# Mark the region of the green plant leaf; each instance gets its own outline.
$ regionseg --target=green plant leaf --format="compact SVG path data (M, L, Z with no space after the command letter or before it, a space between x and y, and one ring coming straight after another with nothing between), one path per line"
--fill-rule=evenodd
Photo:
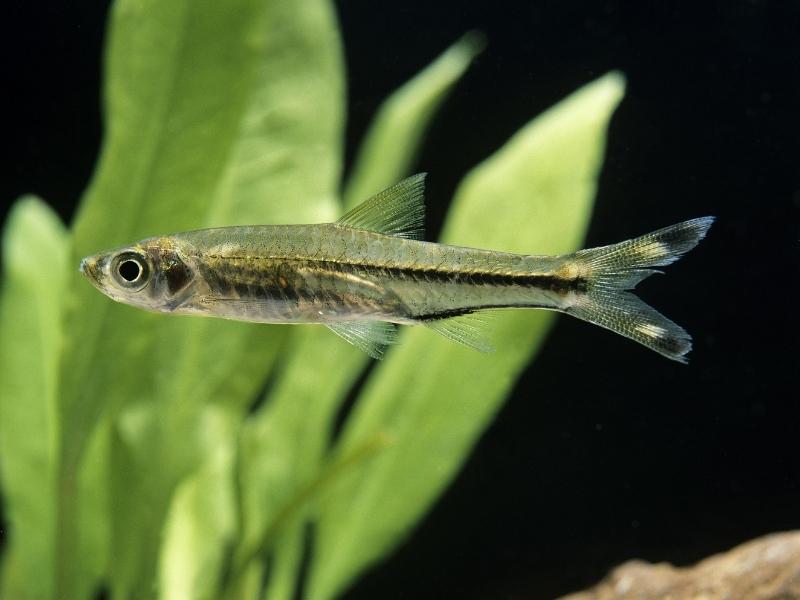
M81 256L157 234L204 225L220 180L230 160L251 95L263 49L264 9L259 0L237 0L222 4L209 0L169 2L119 0L113 7L106 58L106 86L107 136L96 176L81 205L75 227L73 259L76 263ZM152 391L140 385L141 371L132 374L128 359L143 360L152 347L161 318L111 303L76 275L72 283L73 308L69 319L68 357L65 366L63 412L71 425L65 444L85 439L85 431L108 405L132 397L149 397ZM106 369L97 369L97 359L112 357Z
M366 567L391 551L408 533L458 471L482 431L487 427L518 375L541 344L552 318L542 311L511 311L498 316L493 341L499 351L487 356L456 345L425 330L408 331L386 361L374 371L345 428L336 452L344 454L382 430L395 442L359 469L343 475L322 505L308 597L317 600L335 597ZM442 238L447 242L518 252L553 254L574 250L580 244L589 220L610 117L623 94L623 80L613 73L585 87L525 126L499 151L473 170L460 185Z
M150 235L200 226L213 199L220 176L228 162L251 91L262 52L263 3L258 0L236 0L222 4L208 0L181 0L165 3L152 0L118 0L112 10L107 44L105 85L106 135L98 169L76 219L71 263L76 264L79 257ZM75 598L80 561L87 558L74 550L85 534L78 529L83 520L76 499L77 472L86 444L103 413L139 399L159 397L154 372L160 317L113 304L75 274L71 279L59 414L64 427L61 442L62 461L59 475L58 586L61 598Z
M59 430L56 405L59 379L58 364L62 338L62 323L68 243L66 230L56 215L39 199L28 196L19 200L10 211L2 239L2 287L0 291L0 477L10 531L1 575L0 596L5 598L34 599L51 597L54 593L56 472Z
M107 56L106 100L108 135L97 174L77 219L74 258L151 235L206 225L279 221L292 215L333 216L341 150L342 102L341 60L336 29L329 26L327 3L312 2L296 8L283 1L238 0L228 4L206 0L165 3L118 0L114 7ZM122 411L124 435L115 436L115 456L135 470L126 480L118 479L113 496L115 514L114 537L127 548L113 564L113 588L124 596L135 587L150 592L163 519L175 486L203 463L203 433L192 431L203 403L211 400L240 414L268 371L283 337L284 329L160 317L114 305L82 281L74 281L62 411L67 431L63 443L61 531L63 557L75 558L68 543L81 536L73 529L80 520L71 489L85 441L105 410ZM63 565L64 589L69 589L69 569ZM151 423L147 432L136 423Z
M227 163L251 91L263 44L259 41L264 13L258 0L237 0L223 5L208 0L169 2L119 0L113 7L107 48L105 88L107 135L97 173L81 205L75 226L73 262L83 255L152 235L200 225L214 196L216 184ZM158 317L116 306L76 277L72 282L60 412L64 428L60 485L58 588L63 598L79 597L80 563L95 554L78 554L75 548L88 535L79 525L88 521L81 515L74 488L85 444L104 412L131 403L159 399L157 351L161 328ZM136 543L145 540L149 528L140 529L141 537L125 541L150 568L112 560L113 589L127 589L123 575L130 574L127 586L139 585L151 591L156 550ZM115 510L116 523L125 523L124 515Z
M287 361L274 383L264 406L244 424L241 441L242 532L234 563L236 569L242 569L253 557L253 551L263 558L263 538L268 534L271 549L276 553L290 555L276 559L283 569L280 574L282 581L293 581L287 565L300 564L292 559L300 545L303 521L295 515L298 511L305 512L305 507L293 507L301 488L316 477L337 408L366 360L362 352L348 345L330 332L319 327L309 326L298 329L287 349ZM276 548L274 542L278 533L282 544ZM277 586L283 590L288 589L289 583L284 583ZM286 526L293 530L292 535L282 531ZM291 519L283 518L290 513Z
M360 146L355 160L352 174L347 183L344 194L345 207L350 208L396 182L410 172L426 131L436 112L485 44L483 34L471 32L465 35L416 76L390 95L382 105L373 120Z
M330 221L338 212L337 188L340 172L344 100L342 55L333 13L327 3L316 0L296 5L278 0L268 0L265 4L267 22L265 47L254 90L229 162L221 178L217 194L206 218L206 226L264 223L292 223ZM185 375L170 380L190 387L173 391L176 397L208 397L218 404L241 409L253 399L276 357L290 328L270 327L212 319L194 319L183 339Z
M368 357L362 352L347 345L327 330L309 327L300 333L286 350L286 364L273 386L263 409L247 422L243 434L242 465L244 528L238 556L247 556L263 537L265 531L273 528L276 515L301 487L317 475L336 412L350 387L368 362ZM391 95L380 108L359 151L359 156L344 194L346 204L352 204L394 183L407 174L420 147L425 130L436 111L483 45L482 35L473 33L464 36L423 71ZM303 520L294 519L291 533L282 532L274 550L278 555L276 562L281 568L273 573L281 582L271 581L269 594L289 598L294 580L290 565L296 565Z
M111 526L109 504L109 485L112 425L110 418L104 418L92 434L87 445L85 455L78 474L78 501L81 507L79 515L80 521L77 528L82 533L77 541L77 553L82 559L74 561L75 598L87 598L96 592L98 583L108 572L110 562L115 560L109 551Z
M221 574L220 565L224 562L225 552L231 545L236 531L236 502L234 497L235 421L224 408L211 406L204 411L203 424L208 441L209 455L203 465L179 485L173 497L165 527L163 547L160 555L158 596L168 600L212 600L217 597Z
M266 45L254 92L241 125L241 130L208 217L208 225L330 220L337 210L336 188L339 177L343 115L343 92L341 52L333 11L326 1L305 2L302 6L273 0L264 3L266 12ZM166 323L159 345L166 377L159 387L163 398L149 404L150 422L166 418L170 426L155 429L162 432L162 439L154 440L150 428L140 430L141 436L128 437L126 443L139 448L134 454L142 457L138 471L145 474L148 462L167 452L173 457L183 454L171 448L177 437L185 447L196 437L197 427L186 406L208 401L240 417L268 373L289 329L197 318L187 323ZM160 476L140 483L158 497L166 500L177 480L215 444L202 435L193 453ZM197 572L209 572L209 560L223 560L214 547L227 541L207 538L206 553L196 553L195 559L207 558ZM174 507L171 520L184 522L204 517L200 514L181 515L183 505ZM159 522L151 520L150 540L157 539Z

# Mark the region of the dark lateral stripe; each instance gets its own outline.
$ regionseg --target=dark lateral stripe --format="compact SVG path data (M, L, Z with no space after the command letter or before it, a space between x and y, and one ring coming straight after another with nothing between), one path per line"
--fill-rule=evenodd
M585 278L566 279L555 275L531 274L520 273L516 274L486 272L482 271L454 271L415 267L376 266L370 265L357 265L346 263L327 263L322 261L318 264L335 269L342 269L347 266L350 272L357 274L365 271L371 274L393 277L400 279L411 279L439 283L460 283L476 285L511 286L534 287L551 291L561 294L572 292L586 292L588 283Z
M436 283L459 283L477 285L512 286L534 287L562 294L573 292L586 292L588 288L588 279L581 277L569 279L550 274L500 273L485 271L464 271L409 266L376 265L320 260L303 260L299 261L288 259L283 260L269 259L274 261L277 268L282 267L291 269L290 265L300 263L310 268L322 271L341 272L357 275L366 273L375 277L390 277ZM233 269L225 275L235 279L238 273L252 277L259 271L248 265L240 265L237 269ZM257 257L224 257L228 259L251 260Z

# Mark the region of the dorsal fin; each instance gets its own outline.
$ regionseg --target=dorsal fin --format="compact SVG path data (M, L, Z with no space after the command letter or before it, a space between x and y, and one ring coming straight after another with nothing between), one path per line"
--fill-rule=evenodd
M409 177L386 189L349 211L336 222L339 224L358 229L374 231L388 235L412 239L421 239L424 235L424 181L427 173L421 173Z

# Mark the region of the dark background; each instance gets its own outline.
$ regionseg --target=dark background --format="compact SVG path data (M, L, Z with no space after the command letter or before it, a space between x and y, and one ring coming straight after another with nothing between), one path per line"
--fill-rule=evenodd
M421 1L390 3L350 0L338 3L347 51L350 90L349 157L381 98L414 74L468 28L485 31L490 44L439 115L418 166L429 173L430 232L437 232L453 189L464 172L491 153L528 120L575 89L614 68L628 77L628 92L611 125L608 153L587 245L611 243L693 216L718 215L708 239L691 255L642 287L642 295L696 336L689 367L673 363L604 330L562 317L538 360L527 371L455 483L399 552L360 581L347 598L548 598L592 584L616 564L632 557L686 564L759 535L800 527L800 395L797 390L799 216L800 2L734 1L679 3L536 1L499 2ZM2 219L11 200L25 191L40 194L68 220L91 174L101 135L99 108L100 56L107 1L11 3L2 22L3 140Z

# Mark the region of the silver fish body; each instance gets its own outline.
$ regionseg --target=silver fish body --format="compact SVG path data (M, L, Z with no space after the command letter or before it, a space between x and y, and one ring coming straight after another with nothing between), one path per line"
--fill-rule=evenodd
M186 300L170 310L180 313L198 313L256 322L305 323L375 320L409 324L424 320L440 319L494 307L561 307L565 290L573 283L555 274L567 264L567 259L521 255L451 246L396 237L336 224L316 225L237 227L191 232L173 236L177 246L183 248L183 259L198 276Z
M215 228L150 238L131 246L85 258L80 267L96 287L115 300L153 311L210 316L262 323L321 323L377 358L395 338L394 324L422 324L456 341L481 350L491 349L468 315L495 308L541 308L562 311L621 333L675 360L683 361L692 344L686 332L626 291L654 271L650 267L668 264L696 245L711 224L712 218L695 219L619 244L555 257L515 254L432 243L415 239L421 231L423 175L402 181L351 211L336 223L305 225L269 225Z

